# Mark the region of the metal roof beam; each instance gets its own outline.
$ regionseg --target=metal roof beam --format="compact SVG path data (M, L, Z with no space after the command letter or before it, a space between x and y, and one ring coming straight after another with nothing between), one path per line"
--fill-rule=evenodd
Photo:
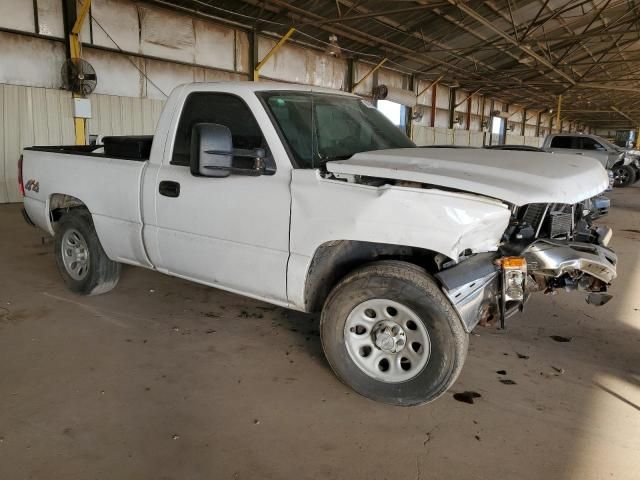
M436 3L410 7L402 8L376 12L370 12L347 16L343 16L331 19L327 19L320 22L309 22L306 24L322 25L332 23L340 23L348 21L357 20L380 17L401 13L404 13L423 10L436 6L446 5L446 2L434 2Z
M576 81L570 76L558 68L545 58L538 54L529 47L521 44L510 35L504 32L480 14L467 5L459 2L456 0L449 0L450 3L484 26L503 38L529 56L554 72L569 82L570 84L575 85Z
M631 118L631 117L614 106L612 104L611 109L612 109L616 112L630 121L636 124L638 124L638 120L636 119Z
M434 39L427 37L422 33L407 31L400 23L389 18L379 17L375 20L404 34L420 40L426 44L427 42L442 48L446 48L446 45ZM454 55L462 60L470 62L476 65L481 65L490 71L495 70L492 66L474 58L474 57L464 53L460 53L454 49L450 49L452 55ZM371 11L367 8L349 0L340 0L341 3L362 14L367 14ZM437 4L421 4L425 7L433 7L438 6Z
M347 38L364 45L387 49L384 53L380 55L382 57L391 53L398 54L402 57L422 64L426 66L433 66L433 64L439 64L447 70L456 70L461 75L471 75L479 78L483 78L490 83L490 79L464 68L458 67L445 60L439 59L426 54L417 52L413 49L396 44L385 39L348 26L336 27L329 25L318 25L318 28L337 35ZM289 11L289 17L296 21L305 22L312 20L318 22L326 21L326 17L313 13L282 0L268 0L268 3L282 7ZM243 1L257 6L264 3L258 0L243 0Z

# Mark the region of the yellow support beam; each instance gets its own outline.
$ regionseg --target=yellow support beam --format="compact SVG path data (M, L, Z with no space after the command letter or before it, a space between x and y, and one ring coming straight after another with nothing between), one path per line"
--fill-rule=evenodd
M363 83L366 79L381 67L387 60L387 58L384 58L376 65L366 74L358 81L354 84L350 92L354 92L359 85Z
M443 74L437 78L433 81L428 84L427 87L423 88L424 89L417 93L417 97L421 96L429 90L430 88L435 86L443 79L445 75Z
M75 22L73 28L72 26L71 34L78 35L80 32L85 18L89 11L91 4L91 0L84 0L81 6Z
M561 133L561 121L560 114L561 116L562 99L562 95L559 95L558 98L557 108L556 117L556 125L558 129L558 133Z
M262 68L268 61L282 46L291 36L296 30L293 26L288 31L274 46L266 55L255 67L253 73L253 80L258 82L259 78L259 73Z
M81 5L74 24L69 34L70 56L73 59L80 59L82 51L81 44L79 36L85 19L89 11L91 4L91 0L84 0ZM85 145L87 140L86 131L86 119L74 117L74 123L76 144L81 145ZM75 94L74 94L74 97L81 97Z
M89 11L91 4L91 0L84 0L77 15L75 22L69 34L70 50L70 54L71 58L81 58L81 43L79 37L84 21Z

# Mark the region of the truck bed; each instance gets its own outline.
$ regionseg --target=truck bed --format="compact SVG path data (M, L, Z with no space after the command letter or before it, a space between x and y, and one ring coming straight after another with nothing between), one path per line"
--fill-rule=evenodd
M25 208L29 216L35 224L53 234L50 212L60 206L61 197L67 196L80 200L91 212L95 227L107 255L114 260L139 265L146 265L148 261L145 252L142 237L143 227L141 197L143 174L148 165L148 161L96 152L93 146L52 146L26 148L23 155L23 177L25 184Z

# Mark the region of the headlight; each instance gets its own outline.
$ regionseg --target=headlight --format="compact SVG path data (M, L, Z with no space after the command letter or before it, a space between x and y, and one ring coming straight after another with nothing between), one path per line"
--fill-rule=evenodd
M503 257L501 260L501 264L503 271L503 286L504 302L513 301L522 301L524 298L524 289L527 270L527 265L526 260L522 257Z

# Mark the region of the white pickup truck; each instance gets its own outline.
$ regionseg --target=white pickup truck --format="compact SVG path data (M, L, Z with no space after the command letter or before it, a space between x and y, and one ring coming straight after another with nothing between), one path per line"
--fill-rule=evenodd
M613 185L617 187L627 187L640 179L640 156L637 151L624 149L596 135L580 133L561 133L548 135L543 142L542 149L547 152L554 153L581 155L597 159L607 170L612 171Z
M321 312L321 338L326 357L340 379L364 396L393 405L425 404L443 394L458 376L466 357L469 332L479 323L500 322L521 309L531 293L559 289L585 291L589 303L602 304L611 298L605 292L616 275L616 255L607 247L612 230L592 224L590 198L607 189L608 176L598 161L527 152L418 148L372 106L354 95L315 88L264 82L188 84L176 88L168 99L154 137L105 137L103 146L55 146L26 148L19 164L26 219L54 236L57 266L71 291L86 295L109 292L118 282L121 263L140 266L305 312Z

